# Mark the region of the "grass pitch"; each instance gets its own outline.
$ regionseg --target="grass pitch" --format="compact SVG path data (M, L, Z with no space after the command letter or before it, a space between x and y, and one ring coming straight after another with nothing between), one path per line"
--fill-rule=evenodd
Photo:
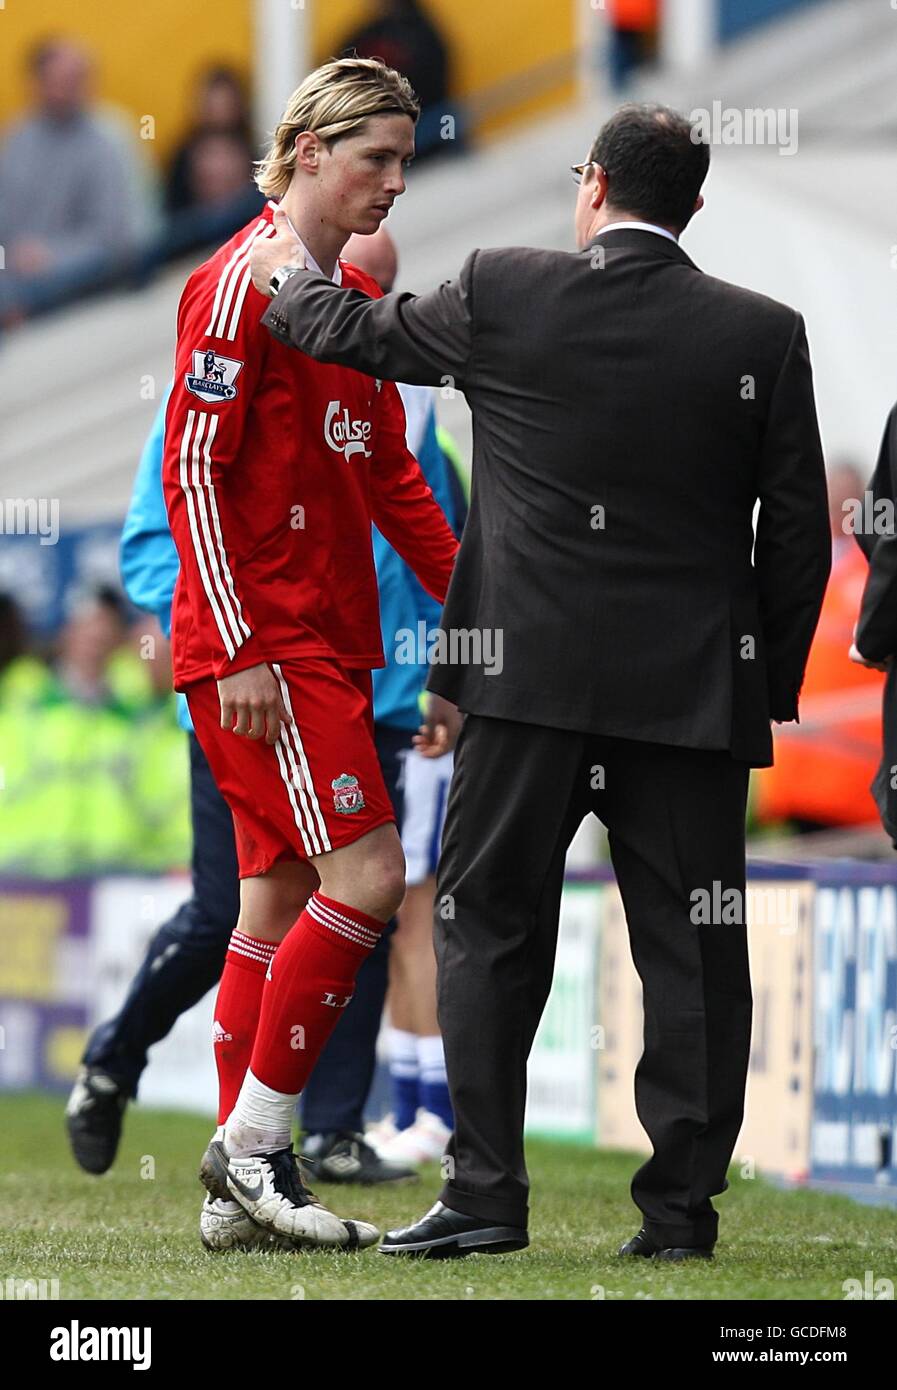
M29 1095L0 1098L3 1162L0 1174L0 1279L58 1279L60 1299L237 1300L728 1300L842 1300L844 1279L897 1275L897 1212L807 1191L782 1192L759 1178L744 1181L733 1167L729 1191L717 1200L721 1234L715 1261L671 1266L616 1258L616 1250L641 1224L627 1190L640 1157L536 1140L527 1145L532 1187L531 1247L524 1253L439 1262L386 1258L374 1250L350 1256L332 1252L208 1255L198 1241L198 1218L203 1192L195 1171L212 1128L208 1119L130 1106L120 1155L110 1174L92 1179L74 1166L64 1133L62 1099ZM416 1184L370 1189L319 1184L317 1195L340 1214L373 1220L384 1230L420 1217L436 1198L440 1183L435 1165Z

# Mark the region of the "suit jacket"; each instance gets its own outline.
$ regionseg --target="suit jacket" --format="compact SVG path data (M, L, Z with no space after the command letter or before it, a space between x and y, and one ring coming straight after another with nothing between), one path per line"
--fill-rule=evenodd
M859 530L855 537L869 560L869 573L864 591L857 627L856 647L866 657L877 662L892 658L883 694L883 759L871 787L886 831L897 849L897 789L892 785L897 767L897 535L892 525L880 532ZM888 418L871 486L874 506L884 500L897 505L897 405Z
M626 228L599 235L580 253L517 248L472 252L455 280L426 295L392 294L375 301L308 272L291 277L262 320L276 337L323 361L334 361L382 377L463 390L474 415L474 454L470 512L443 613L443 631L501 633L502 667L484 661L433 665L428 686L469 712L570 729L731 753L758 766L772 762L771 720L796 720L800 686L830 567L830 542L824 470L803 319L787 306L702 274L677 243L649 231ZM756 543L751 515L759 498Z

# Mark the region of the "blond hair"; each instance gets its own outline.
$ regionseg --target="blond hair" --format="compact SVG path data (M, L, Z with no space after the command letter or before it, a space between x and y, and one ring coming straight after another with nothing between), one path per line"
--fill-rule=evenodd
M287 191L296 167L295 140L300 133L312 131L329 147L339 139L357 133L371 116L395 114L408 115L416 124L421 108L408 79L379 60L353 57L334 60L315 69L292 94L265 157L257 163L255 182L265 196L281 196Z

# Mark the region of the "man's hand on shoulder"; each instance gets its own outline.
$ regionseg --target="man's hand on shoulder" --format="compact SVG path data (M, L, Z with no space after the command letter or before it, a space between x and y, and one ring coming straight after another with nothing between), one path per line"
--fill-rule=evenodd
M296 266L304 269L306 265L304 247L293 231L285 212L278 207L273 214L273 223L276 233L273 237L259 236L253 244L250 253L250 267L253 284L258 291L267 297L271 297L271 277L276 269L283 266Z
M281 722L288 724L293 723L283 703L278 683L268 666L262 663L218 680L217 684L220 699L222 728L256 740L264 737L267 744L274 745L280 736Z

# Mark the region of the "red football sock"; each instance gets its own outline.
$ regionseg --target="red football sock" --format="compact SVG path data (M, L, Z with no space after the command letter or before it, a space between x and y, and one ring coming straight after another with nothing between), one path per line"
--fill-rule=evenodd
M216 999L214 1031L214 1048L219 1084L218 1124L224 1124L233 1108L248 1066L256 1034L266 973L279 944L253 938L235 928L230 941Z
M263 991L260 1017L250 1064L252 1074L270 1088L285 1094L298 1094L302 1090L326 1042L353 993L355 977L362 962L376 944L386 923L315 892L304 910L279 947L277 957Z

